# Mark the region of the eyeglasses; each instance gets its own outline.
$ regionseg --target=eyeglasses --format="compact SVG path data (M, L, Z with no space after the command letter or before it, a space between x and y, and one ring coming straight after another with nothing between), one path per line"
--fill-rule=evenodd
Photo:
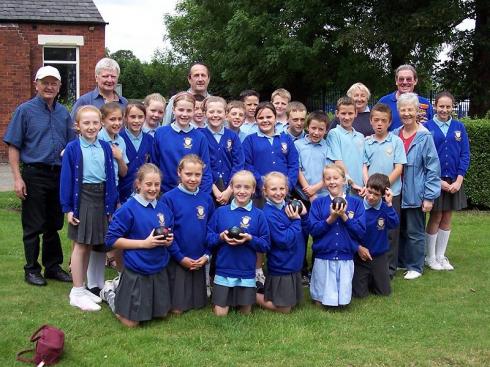
M397 80L400 82L412 82L414 79L411 77L406 77L408 78L403 77L399 77Z

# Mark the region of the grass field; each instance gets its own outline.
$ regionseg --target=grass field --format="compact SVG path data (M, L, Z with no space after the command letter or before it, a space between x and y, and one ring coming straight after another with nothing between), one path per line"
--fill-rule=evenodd
M60 366L490 366L490 294L489 290L490 268L490 212L463 212L454 217L454 225L447 254L457 270L450 272L438 272L427 270L421 279L406 281L399 276L393 282L394 294L387 298L372 297L362 300L356 300L344 311L326 311L312 305L307 292L304 304L288 316L275 314L258 309L248 316L232 313L226 319L213 316L210 308L189 312L181 316L147 323L141 328L130 330L120 325L107 307L97 313L84 313L70 306L68 302L69 284L50 281L47 287L28 286L23 279L23 255L20 220L17 202L12 193L0 193L0 314L0 366L20 366L24 364L15 361L16 351L29 347L28 337L40 324L48 323L62 328L66 334L65 352ZM65 254L69 254L66 232L62 231Z

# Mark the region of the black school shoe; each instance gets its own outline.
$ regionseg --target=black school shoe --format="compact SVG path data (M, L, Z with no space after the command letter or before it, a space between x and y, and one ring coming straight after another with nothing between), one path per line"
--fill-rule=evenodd
M45 286L48 284L47 283L44 277L39 273L25 273L25 281L29 284L37 286Z
M44 276L49 279L54 279L63 282L72 282L72 278L70 274L60 268L60 269L53 271L45 271Z

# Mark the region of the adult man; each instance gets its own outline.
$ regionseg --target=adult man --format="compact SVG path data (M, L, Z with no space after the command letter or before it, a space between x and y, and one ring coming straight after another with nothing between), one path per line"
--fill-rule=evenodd
M81 96L73 106L71 114L73 120L78 108L84 105L93 105L99 108L103 106L105 103L112 102L118 102L122 108L126 106L128 102L126 98L118 95L115 89L117 84L120 73L120 68L118 64L115 60L108 58L103 58L96 63L95 70L95 78L97 86L91 91Z
M208 67L202 63L195 63L190 66L188 76L188 80L190 87L187 91L195 95L202 95L206 98L210 95L207 90L210 80L210 75ZM173 104L174 96L169 101L165 111L165 115L163 121L163 125L169 125L173 120Z
M16 109L3 140L9 145L8 150L9 161L14 179L14 191L22 201L22 219L24 250L26 259L25 272L25 279L29 284L41 286L46 284L46 280L41 274L41 266L38 262L40 247L40 235L42 235L42 263L45 269L44 277L71 283L71 276L62 269L63 255L58 231L63 227L63 216L59 200L59 185L61 162L61 152L69 141L75 136L72 126L72 121L66 108L55 101L61 86L60 72L52 66L43 66L37 72L35 78L35 87L37 94L34 98L22 104Z
M410 65L400 65L395 72L395 82L398 90L380 98L379 103L383 103L389 106L392 112L392 122L389 128L390 131L401 126L401 122L397 108L397 101L400 95L406 93L412 93L418 81L417 77L417 73L414 67ZM433 117L433 109L429 100L423 97L419 96L418 97L420 105L419 104L418 118L421 123L429 120Z

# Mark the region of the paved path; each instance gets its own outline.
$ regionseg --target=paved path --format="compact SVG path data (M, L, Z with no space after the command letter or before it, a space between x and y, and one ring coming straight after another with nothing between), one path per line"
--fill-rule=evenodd
M0 163L0 192L9 191L13 191L13 178L11 173L10 166L6 163Z

